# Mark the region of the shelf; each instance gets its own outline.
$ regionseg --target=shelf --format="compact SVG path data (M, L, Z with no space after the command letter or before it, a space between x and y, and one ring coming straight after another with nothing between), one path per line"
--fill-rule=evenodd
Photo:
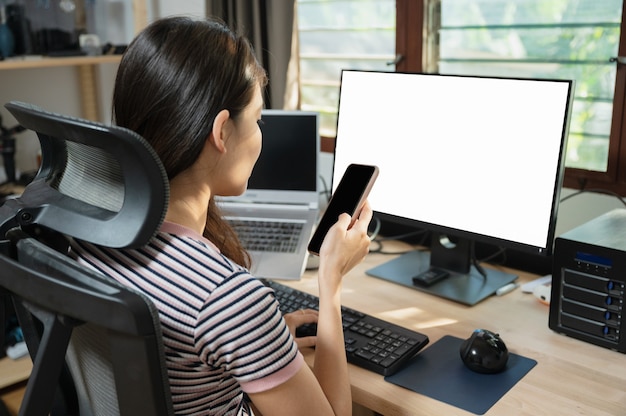
M32 368L31 356L27 355L16 360L6 357L0 359L0 389L8 387L28 379Z
M100 56L84 56L62 57L43 57L35 56L10 58L0 61L0 70L22 69L29 68L45 68L50 67L73 66L96 65L106 63L119 63L122 55L102 55Z
M31 69L57 67L74 67L76 70L81 102L81 117L100 122L99 95L96 70L99 64L120 63L121 55L103 55L101 56L85 56L51 57L38 56L16 57L9 58L0 62L0 70ZM148 22L147 0L129 0L132 2L133 22L136 33L145 27Z

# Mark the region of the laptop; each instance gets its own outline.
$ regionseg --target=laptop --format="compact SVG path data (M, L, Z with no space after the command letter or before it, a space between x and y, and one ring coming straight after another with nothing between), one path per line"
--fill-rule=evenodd
M319 214L318 169L320 145L318 113L305 111L273 110L265 109L262 114L263 143L260 157L255 165L245 194L235 197L220 197L216 199L225 217L235 229L240 239L252 258L251 273L260 278L298 280L304 271L308 257L307 247ZM266 236L255 235L259 229L269 225L271 229Z

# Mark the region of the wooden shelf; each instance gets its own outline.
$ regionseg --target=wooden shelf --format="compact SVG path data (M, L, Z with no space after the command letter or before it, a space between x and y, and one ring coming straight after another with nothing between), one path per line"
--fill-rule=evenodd
M29 355L27 355L16 360L6 357L0 359L0 390L28 379L32 368L32 363Z
M103 55L100 56L43 57L35 56L10 58L0 62L0 70L29 69L56 67L76 67L78 85L80 90L82 117L91 120L100 121L99 97L99 93L96 80L97 80L96 69L99 64L112 63L119 63L121 55ZM133 21L135 33L144 28L148 22L147 0L132 0Z
M94 65L106 63L119 63L122 55L103 55L99 56L84 56L62 57L42 57L36 56L9 58L0 62L0 70L56 67L69 66L73 66Z

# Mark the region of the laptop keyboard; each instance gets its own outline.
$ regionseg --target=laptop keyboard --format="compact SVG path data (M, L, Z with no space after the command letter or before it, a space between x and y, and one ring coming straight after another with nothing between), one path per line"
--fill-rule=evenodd
M342 306L342 314L345 348L348 362L363 368L385 376L391 375L400 369L419 351L428 344L429 340L427 336L418 332L407 329L403 327ZM302 309L318 309L318 297L289 287L273 281L266 281L267 285L273 289L281 310L283 314ZM295 336L303 336L315 334L316 324L298 327Z
M290 222L259 220L229 219L229 222L237 234L244 248L250 251L259 251L289 253L295 253L304 222Z

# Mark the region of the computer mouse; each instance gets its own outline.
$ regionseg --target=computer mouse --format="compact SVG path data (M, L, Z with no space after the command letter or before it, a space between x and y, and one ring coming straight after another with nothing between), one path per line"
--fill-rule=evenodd
M489 374L497 373L504 370L508 361L509 353L505 344L498 334L485 329L476 329L469 338L463 341L460 347L460 355L463 362L470 370L480 373Z

